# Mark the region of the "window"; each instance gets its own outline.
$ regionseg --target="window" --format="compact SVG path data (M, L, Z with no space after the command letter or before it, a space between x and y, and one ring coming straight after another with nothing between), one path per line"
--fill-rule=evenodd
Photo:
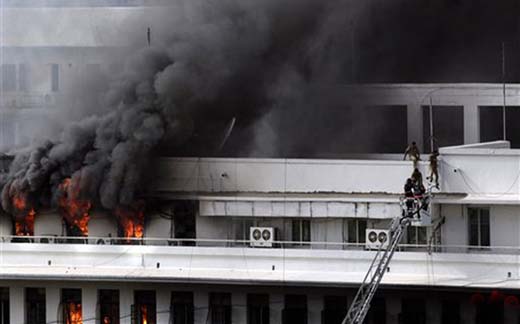
M2 86L2 90L5 91L16 91L16 65L14 64L2 64L1 66Z
M120 324L119 303L119 290L107 290L103 289L98 291L99 315L100 320L101 318L101 323Z
M285 295L285 307L282 313L282 324L307 324L307 299L305 295Z
M341 324L347 312L347 296L324 296L324 307L322 313L322 317L321 324Z
M427 244L427 229L426 227L418 226L408 226L407 229L407 244L422 245Z
M46 324L46 309L45 288L26 288L25 292L26 304L26 313L27 323L36 324Z
M57 64L52 64L51 67L51 89L54 93L55 92L59 91L59 65Z
M490 223L489 208L468 208L469 235L469 245L474 246L490 246Z
M81 289L62 289L61 294L61 303L63 323L82 323L82 308Z
M269 294L247 294L247 324L269 324Z
M213 324L231 324L231 293L210 293L210 299L209 303L211 320L210 323Z
M139 324L156 324L156 298L155 291L148 290L144 291L135 291L134 296L134 304L132 307L132 316L133 320L132 323Z
M27 64L19 64L18 69L19 69L18 73L18 86L20 91L27 91L29 87L29 82L28 68Z
M9 313L9 288L4 287L0 287L0 322L3 323L9 323L10 314Z
M430 153L430 140L432 135L434 140L434 145L436 148L446 146L459 145L464 143L464 115L462 106L433 106L432 114L433 116L433 134L431 134L430 133L430 106L422 106L423 120L423 153Z
M172 292L172 298L173 324L194 324L194 315L193 292Z
M414 298L404 298L402 301L402 308L401 313L399 316L399 323L406 324L422 324L426 323L426 305L424 299Z
M310 227L310 220L300 219L293 219L292 222L292 241L297 242L310 242L311 238Z
M441 324L460 324L460 305L458 301L452 300L443 300L442 303L442 317Z
M376 297L371 301L371 306L368 312L364 323L367 324L386 324L386 316L387 318L386 309L386 302L384 298L382 297Z
M348 219L343 221L347 228L345 232L347 237L345 241L349 243L365 243L365 239L367 226L367 221L364 219Z
M256 226L255 225L255 221L252 219L248 217L242 217L238 218L234 218L233 220L233 224L234 238L236 240L249 240L250 231L250 227Z

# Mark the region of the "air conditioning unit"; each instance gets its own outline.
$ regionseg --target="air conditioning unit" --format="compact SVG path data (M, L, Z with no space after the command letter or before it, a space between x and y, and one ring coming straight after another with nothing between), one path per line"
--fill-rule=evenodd
M274 229L271 227L250 227L250 245L253 247L272 247L274 238Z
M379 249L380 247L385 248L388 246L390 238L388 230L372 229L366 229L366 235L365 248L368 249Z

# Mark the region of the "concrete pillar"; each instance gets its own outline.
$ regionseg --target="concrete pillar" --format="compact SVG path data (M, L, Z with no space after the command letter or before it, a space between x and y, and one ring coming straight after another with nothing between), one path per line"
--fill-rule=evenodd
M158 289L156 292L156 301L157 319L157 323L169 323L170 317L171 296L171 292L167 289Z
M431 298L427 298L426 305L426 323L433 324L441 324L442 316L442 308L441 303L439 299L435 297L429 297Z
M471 144L480 142L480 129L479 108L477 105L468 105L463 107L464 129L464 144Z
M9 306L10 324L25 324L25 292L23 287L11 286L9 289Z
M131 307L134 302L134 293L133 289L125 287L120 289L120 299L119 303L120 313L120 323L123 324L130 324L131 322Z
M282 294L270 294L269 298L270 310L270 316L269 314L270 319L269 323L272 324L281 324L282 322L282 311L284 308L284 295Z
M87 287L81 289L81 294L82 314L83 324L96 324L97 306L97 289L94 287Z
M398 296L391 295L385 298L386 303L387 319L386 323L389 324L399 324L399 315L401 312L401 308L402 304L401 302L401 298L402 297Z
M59 288L52 287L48 287L45 289L46 293L46 323L58 323L58 319L61 319L61 315L59 312L61 311L60 307L61 297L61 293Z
M207 323L209 307L209 297L207 292L205 291L195 291L194 294L194 324L205 324Z
M323 295L311 294L308 297L307 305L308 311L308 324L321 324L321 313L323 309Z
M411 103L407 105L407 132L408 144L414 141L416 142L421 152L425 151L424 150L423 145L423 123L422 108L420 104Z
M247 323L247 297L246 293L240 292L233 292L232 295L231 299L232 305L232 323Z

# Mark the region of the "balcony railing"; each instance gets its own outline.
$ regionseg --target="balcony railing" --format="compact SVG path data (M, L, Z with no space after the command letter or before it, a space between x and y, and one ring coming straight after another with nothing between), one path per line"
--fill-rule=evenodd
M253 246L251 240L208 239L196 238L197 239L183 238L132 238L110 237L93 237L49 236L0 236L0 244L4 243L21 244L70 244L93 245L135 245L158 246L171 246L218 247L231 248L236 247L241 248L246 247L254 249L289 249L312 250L370 250L365 248L365 243L298 241L273 241L272 247L263 247ZM397 251L404 252L452 253L493 254L520 255L520 247L508 246L488 246L454 245L412 244L399 244Z

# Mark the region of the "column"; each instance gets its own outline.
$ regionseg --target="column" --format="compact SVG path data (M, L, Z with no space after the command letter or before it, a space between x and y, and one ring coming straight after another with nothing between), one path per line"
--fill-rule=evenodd
M407 104L407 130L408 144L414 141L416 142L421 152L424 152L423 143L423 120L422 109L421 105L413 103Z
M479 108L476 104L474 105L465 105L463 109L464 127L464 144L471 144L480 142L480 125L479 112Z
M321 324L321 313L323 309L323 296L315 294L310 294L309 293L307 302L308 304L307 306L308 310L308 323L311 324Z
M169 290L165 289L157 289L156 294L156 301L157 319L157 323L169 323L170 317L171 296L171 292Z
M390 295L385 298L386 303L387 315L387 324L398 324L399 322L399 315L401 312L401 297L398 295Z
M231 299L232 305L232 323L247 323L247 294L242 292L233 292L232 295Z
M25 307L25 300L24 287L12 286L9 289L9 306L10 324L25 324L25 313L24 315Z
M58 323L58 319L61 319L61 314L58 314L60 304L61 300L61 293L59 288L51 287L46 287L45 292L46 290L46 323Z
M81 289L82 318L84 324L96 324L96 319L97 311L96 313L97 301L97 291L95 287L85 287Z
M204 324L208 323L207 318L208 320L209 301L209 297L207 292L205 291L194 291L194 324Z
M270 316L269 314L270 319L269 323L272 324L281 324L282 322L282 311L284 308L284 295L275 293L276 294L270 294L269 298L270 308Z
M126 287L120 289L120 299L119 303L120 307L120 323L123 324L130 324L131 322L131 307L134 302L134 294L133 289Z

